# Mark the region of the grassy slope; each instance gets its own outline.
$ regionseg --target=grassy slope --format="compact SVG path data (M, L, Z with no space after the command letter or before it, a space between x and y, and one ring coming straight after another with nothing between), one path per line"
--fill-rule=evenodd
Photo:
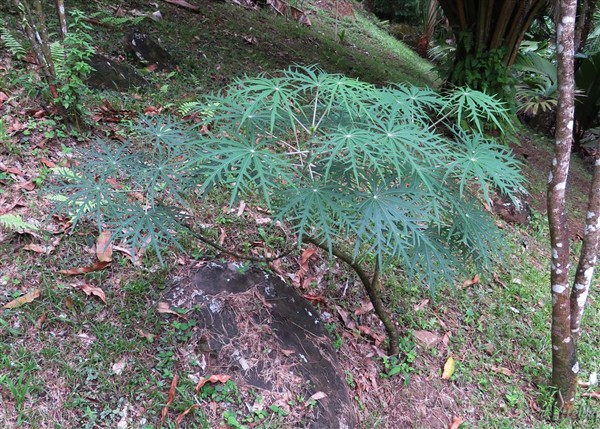
M61 276L57 270L89 264L95 258L88 252L96 234L92 225L71 236L46 234L37 237L3 230L0 246L2 257L0 301L4 303L25 292L40 288L42 296L21 309L0 310L0 427L62 428L115 427L126 412L135 427L156 427L175 370L194 372L184 349L189 329L157 316L154 307L169 271L133 270L125 258L118 258L108 270L76 278ZM432 302L425 291L388 280L391 304L404 334L404 351L415 359L402 368L412 379L406 387L401 376L387 380L376 377L382 362L373 358L368 339L347 332L340 323L332 327L350 386L354 389L364 427L421 427L447 427L453 414L465 419L461 428L568 427L547 422L551 393L547 387L550 357L547 234L543 216L538 214L529 228L514 228L499 221L507 233L508 264L476 285L452 292L447 288ZM325 9L312 9L313 28L306 28L283 18L212 2L201 2L198 15L160 3L165 21L141 25L158 38L180 61L181 73L153 77L154 86L138 95L103 94L89 101L98 106L104 96L117 108L139 109L152 105L174 112L179 103L220 87L237 76L282 68L296 63L321 65L327 71L344 73L377 83L398 82L432 85L436 82L428 64L359 14L337 20ZM56 128L47 118L19 117L24 107L37 105L36 99L27 97L24 65L15 61L3 72L0 89L14 98L2 105L2 163L22 169L29 178L39 177L44 171L41 159L63 160L66 152L59 144L74 145L71 139L50 137L40 146L38 137ZM580 342L582 378L600 368L598 302L592 293ZM330 298L324 309L331 311L334 303L340 303L352 311L363 297L359 290L344 291L335 285L347 284L348 274L333 263L321 284ZM174 427L174 417L195 403L194 382L182 376L166 427ZM26 194L25 206L13 208L27 218L42 220L48 210L35 191ZM98 26L96 38L100 48L109 54L118 50L119 31ZM415 345L411 332L416 329L448 337L448 341L430 350ZM21 178L2 173L2 207L24 196L15 186ZM541 162L527 170L534 199L542 199L546 175ZM598 427L598 403L588 399L581 402L581 427ZM221 421L222 415L202 417L199 411L184 419L184 427L210 427L208 421ZM109 305L85 296L79 289L85 284L105 289ZM449 382L439 380L440 370L449 354L457 360L457 370ZM215 202L207 219L225 228L231 221ZM188 263L211 257L210 249L195 249L188 258L173 254L173 260ZM26 251L22 246L33 243L52 244L55 249L45 256ZM269 410L270 427L287 427L284 418ZM6 133L17 117L28 124L25 131ZM235 402L240 394L231 389L223 395ZM121 2L128 8L145 7L143 2ZM374 372L378 387L374 390L366 374ZM548 142L530 135L538 145L548 150ZM579 166L580 180L573 183L586 182L585 169ZM242 407L238 417L256 417ZM539 149L527 146L523 148L535 154ZM95 2L81 5L95 9ZM252 44L243 38L256 37ZM582 210L575 200L573 209ZM105 123L100 129L111 132ZM371 317L361 322L376 322Z

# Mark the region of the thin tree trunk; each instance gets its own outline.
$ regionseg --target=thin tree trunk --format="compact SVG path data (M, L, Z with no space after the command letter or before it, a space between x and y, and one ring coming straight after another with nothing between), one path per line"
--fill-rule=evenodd
M326 243L309 236L305 236L306 241L311 243L324 250L332 254L350 266L358 276L362 283L373 306L375 312L383 324L386 330L388 341L388 355L393 356L399 354L399 336L397 328L381 299L380 292L381 289L379 271L379 263L376 263L375 272L371 278L367 273L354 259L351 255L338 248L334 247L329 248Z
M562 414L571 414L574 408L576 377L579 370L574 343L571 333L571 308L569 278L569 238L566 219L565 197L567 180L570 164L571 149L573 140L574 106L574 43L575 23L577 0L561 0L559 18L557 25L558 99L555 140L555 154L550 171L547 196L548 200L548 217L550 229L551 253L552 326L551 330L552 350L552 384L557 387L557 403Z
M64 2L64 0L55 0L57 15L59 22L59 33L61 40L64 40L68 30Z

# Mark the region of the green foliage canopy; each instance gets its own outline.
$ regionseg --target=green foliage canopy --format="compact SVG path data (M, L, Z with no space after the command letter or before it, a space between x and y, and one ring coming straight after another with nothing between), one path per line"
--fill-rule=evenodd
M445 97L431 90L401 85L379 88L344 76L325 73L314 67L285 69L274 77L262 76L238 80L223 93L204 98L195 109L203 115L200 123L195 125L165 117L142 118L134 128L143 151L132 142L115 148L103 141L76 170L60 170L64 179L57 192L67 197L58 206L72 213L75 221L92 216L101 228L110 228L116 237L125 238L138 247L150 237L160 257L160 245L177 242L175 232L185 221L184 208L188 210L186 192L193 192L208 198L212 192L229 192L231 205L240 197L263 204L302 242L309 236L333 248L340 245L353 247L355 258L372 253L381 266L400 265L408 275L427 281L431 288L463 267L468 260L484 265L496 258L494 227L481 209L480 196L487 200L493 189L509 194L523 182L517 163L507 148L482 135L487 120L502 128L508 119L501 102L483 93L466 89ZM143 201L130 198L133 191L144 194Z

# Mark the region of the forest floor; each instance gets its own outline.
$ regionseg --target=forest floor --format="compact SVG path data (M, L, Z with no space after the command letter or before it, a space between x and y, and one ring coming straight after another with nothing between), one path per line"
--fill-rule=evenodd
M69 2L70 9L78 5L89 15L133 17L160 8L163 21L144 20L139 26L158 40L177 59L178 69L170 73L144 72L151 85L139 91L92 93L85 99L91 130L81 132L62 125L42 98L36 67L13 57L7 46L0 45L0 214L19 214L26 224L9 228L0 224L0 320L0 427L11 428L216 428L290 428L285 416L304 410L306 398L292 398L286 403L247 407L256 393L232 383L198 397L184 345L194 328L157 312L156 304L171 279L216 258L229 259L191 238L184 245L185 252L169 250L166 268L149 255L142 267L134 266L125 251L115 251L112 262L103 269L75 276L69 270L94 265L98 257L96 225L85 222L71 231L68 214L54 214L45 193L53 167L78 160L78 151L100 138L124 139L139 113L180 115L181 106L242 76L286 68L295 64L319 64L325 71L344 74L380 85L401 82L435 87L438 82L433 65L387 34L385 26L363 12L359 4L326 0L298 3L313 25L307 26L263 10L201 0L194 11L163 2ZM545 216L545 187L552 154L552 141L517 124L515 134L507 140L524 166L532 213L527 225L513 225L498 217L496 224L505 234L506 253L491 273L473 273L451 285L438 285L435 297L419 285L409 285L399 276L385 276L385 299L401 332L401 354L393 361L385 360L380 342L384 329L368 306L361 286L348 269L318 250L307 255L303 248L281 260L277 269L289 273L291 283L300 269L308 280L298 285L303 294L314 297L317 310L335 315L327 327L353 397L361 428L600 428L600 407L597 384L586 385L600 370L600 308L598 283L593 284L579 342L580 378L576 420L553 421L551 376L549 258L548 229ZM215 228L224 246L275 246L260 226L261 211L251 205L230 209L224 201L207 201L197 221ZM569 183L569 218L574 259L579 246L591 169L575 155ZM122 24L92 25L95 48L114 58L122 57ZM0 18L13 25L17 18L8 5L1 5ZM440 376L450 356L457 363L449 380ZM171 382L180 371L177 389L170 393ZM216 412L218 403L228 403L226 413ZM397 376L386 376L391 365L397 367ZM5 306L20 298L19 307Z

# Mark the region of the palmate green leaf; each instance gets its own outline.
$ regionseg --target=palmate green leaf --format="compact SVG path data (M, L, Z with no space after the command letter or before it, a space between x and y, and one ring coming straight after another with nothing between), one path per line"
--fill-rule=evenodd
M504 195L509 195L522 184L525 180L520 171L520 165L514 158L509 149L485 138L479 134L471 135L459 130L458 134L461 144L457 144L453 162L449 163L447 176L457 180L459 189L459 198L463 199L465 195L465 188L470 184L476 183L483 194L485 200L490 201L490 187L499 189Z
M177 241L177 231L181 230L186 218L182 212L172 207L166 207L156 204L149 206L142 206L138 203L126 204L112 204L106 207L104 220L109 229L115 231L112 239L121 239L131 247L134 258L138 249L153 248L162 265L164 262L162 256L165 247L173 245L183 252L185 251Z
M270 148L273 144L271 140L239 134L227 137L203 139L196 143L197 151L190 158L184 169L196 172L201 183L200 192L205 192L219 185L231 185L231 193L230 204L234 203L238 196L254 189L258 190L268 207L271 207L272 194L279 189L282 183L286 182L291 183L295 181L290 162L286 160L286 155L274 152Z
M416 175L422 183L431 189L435 186L437 170L443 168L449 158L448 144L444 137L412 124L399 124L391 118L376 118L369 130L373 140L385 147L387 152L381 162L386 163L392 168L392 172L396 174L397 179L401 180L407 174Z
M503 258L503 250L500 245L500 234L489 214L477 208L477 203L473 200L459 203L454 202L449 209L449 217L452 221L447 231L446 241L448 247L456 253L461 254L463 262L472 261L478 269L482 271L489 269L492 264L497 264L501 262Z
M339 129L328 135L327 145L322 144L315 148L315 154L318 162L324 165L323 173L324 180L335 179L335 177L329 177L333 166L344 166L344 170L350 174L354 179L356 183L360 183L365 171L382 179L390 175L390 171L389 166L385 163L386 157L390 152L389 148L374 138L367 130L355 128L349 130Z
M50 215L59 212L67 212L71 217L73 231L82 219L90 217L94 220L99 230L102 230L103 216L103 210L106 203L113 204L128 204L127 200L125 195L117 192L106 182L107 175L98 176L93 172L82 170L77 171L77 180L64 182L53 186L48 189L49 194L59 194L67 197L64 199L52 199L56 203L55 208Z
M401 84L399 85L383 88L379 90L380 94L378 97L373 97L374 103L374 109L384 113L376 116L389 116L402 123L413 123L416 121L423 124L427 124L431 122L431 113L442 107L442 101L436 92L428 88L420 88Z
M356 256L362 247L366 245L379 259L380 264L384 264L388 258L398 258L408 262L408 248L428 238L423 234L430 222L434 220L432 216L431 200L427 193L404 186L387 188L383 185L371 184L372 192L360 193L359 200L356 204L356 231L357 239L354 251Z
M329 74L315 67L305 67L297 66L287 70L284 75L296 89L293 96L302 98L309 106L319 105L320 109L313 109L319 112L321 116L326 115L336 106L343 108L351 117L366 111L365 106L370 100L375 89L373 85L338 74ZM313 119L312 124L316 126L321 121Z
M323 241L331 253L331 248L338 239L352 233L356 226L356 219L349 214L349 208L352 204L352 199L338 186L328 185L322 182L314 181L308 181L301 186L283 191L279 196L283 204L278 207L276 219L291 225L294 232L298 237L298 242L303 243L303 237L307 235Z
M504 102L495 97L480 91L474 90L468 87L456 89L446 95L444 104L441 107L441 111L447 115L456 116L456 126L462 129L462 121L466 120L479 131L483 135L483 128L485 123L493 123L498 130L504 132L504 126L512 127L507 108Z
M409 248L407 252L409 260L404 265L405 272L408 276L410 282L418 282L427 286L431 294L435 296L438 286L448 284L453 285L453 281L459 272L464 272L467 262L463 259L458 259L448 244L447 237L442 234L443 231L437 226L431 226L423 231L423 235L428 238L419 241L413 246Z
M144 153L154 155L158 158L173 157L179 156L186 146L190 144L193 139L192 134L184 128L182 123L169 116L164 117L160 116L156 116L148 117L142 114L139 118L139 123L132 128L137 134L139 139L143 142L146 149Z
M235 82L228 95L246 107L239 121L240 128L244 125L247 120L253 115L263 112L269 112L269 130L272 134L275 129L275 125L277 121L287 118L291 127L295 129L295 123L293 109L296 105L293 88L288 81L281 78L267 78L263 76L255 78L247 78L242 81L239 80Z

